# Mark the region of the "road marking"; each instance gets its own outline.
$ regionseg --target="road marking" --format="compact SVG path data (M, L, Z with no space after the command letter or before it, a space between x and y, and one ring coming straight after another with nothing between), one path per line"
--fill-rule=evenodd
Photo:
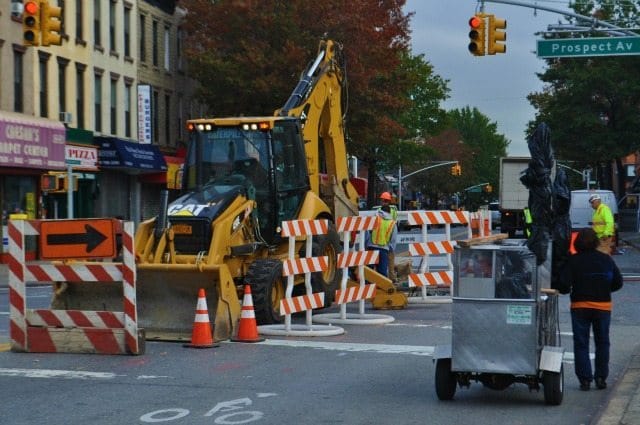
M19 376L33 378L57 378L80 379L112 379L119 375L113 373L103 372L72 371L68 370L34 369L18 369L0 368L0 376Z
M434 346L391 345L383 344L342 343L295 340L286 340L268 339L262 342L256 343L258 345L280 346L298 348L314 348L335 351L362 352L370 352L386 354L407 354L421 356L433 356Z

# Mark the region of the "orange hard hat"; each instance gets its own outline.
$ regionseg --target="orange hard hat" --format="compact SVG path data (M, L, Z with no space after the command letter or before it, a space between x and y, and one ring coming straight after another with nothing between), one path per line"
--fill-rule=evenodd
M390 201L392 200L392 195L388 192L384 192L380 194L380 199Z

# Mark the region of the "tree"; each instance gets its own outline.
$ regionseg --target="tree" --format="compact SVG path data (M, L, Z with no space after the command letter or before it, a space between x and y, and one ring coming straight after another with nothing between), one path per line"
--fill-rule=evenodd
M640 58L632 56L618 57L565 58L547 59L547 69L537 76L546 84L542 91L528 95L529 102L538 110L536 119L529 124L529 135L543 121L550 126L553 147L558 158L572 161L576 169L591 166L596 170L602 187L611 188L610 174L606 165L616 160L621 173L623 168L619 159L638 148L637 135L640 131L639 107L640 103ZM625 27L625 21L631 22L638 18L638 1L616 2L595 0L588 2L574 2L574 10L581 15L591 14L601 20L614 21ZM577 36L608 36L601 33L587 34L582 33Z
M464 161L463 168L473 180L467 182L471 185L485 182L490 183L496 194L499 183L499 158L506 156L507 149L510 142L504 135L497 133L497 123L491 121L476 108L471 109L468 106L462 109L456 109L449 111L448 116L450 125L459 132L462 141L467 149L468 157L460 159Z
M270 115L287 100L308 61L316 55L319 42L326 34L335 41L343 43L346 59L349 90L343 95L348 98L347 124L349 152L374 165L378 158L373 147L391 144L406 132L396 118L407 103L404 95L409 80L398 71L402 52L408 50L410 14L403 13L404 0L379 0L374 2L361 0L326 0L314 2L299 0L218 0L187 0L181 3L189 12L185 25L187 35L185 53L189 61L189 71L200 84L199 97L216 116L233 115Z

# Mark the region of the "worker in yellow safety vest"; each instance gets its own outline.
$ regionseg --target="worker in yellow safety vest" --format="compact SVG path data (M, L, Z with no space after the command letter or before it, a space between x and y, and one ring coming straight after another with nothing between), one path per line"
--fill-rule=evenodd
M592 227L598 237L600 243L598 249L600 251L607 254L611 254L611 248L614 232L614 220L613 215L610 209L606 204L602 203L601 198L597 193L589 197L589 202L594 210L592 217Z
M379 219L377 224L370 234L367 243L367 249L370 249L379 251L379 257L378 262L375 268L379 273L385 276L389 276L389 254L395 250L397 230L396 229L397 209L391 207L392 195L388 192L383 192L380 197L382 205L376 209L376 214Z
M523 211L524 217L524 234L527 239L531 236L532 218L531 212L529 208L530 207L525 207Z

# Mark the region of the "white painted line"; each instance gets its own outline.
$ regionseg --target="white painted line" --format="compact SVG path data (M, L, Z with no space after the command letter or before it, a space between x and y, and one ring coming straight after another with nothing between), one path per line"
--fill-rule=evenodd
M256 343L258 345L264 345L290 347L297 348L312 348L336 351L361 352L369 352L387 354L407 354L421 356L433 356L434 346L429 346L396 345L378 344L346 343L342 343L295 340L284 340L268 339L262 342Z
M257 343L255 345L263 345L278 346L296 348L313 348L334 351L361 352L368 352L386 354L404 354L420 356L432 356L434 351L434 346L393 345L383 344L342 343L328 342L321 341L287 340L266 339L265 341ZM570 362L574 362L574 354L570 351L565 351L563 357L563 361ZM589 357L593 360L595 357L595 353L590 353Z
M86 372L63 370L37 369L16 369L0 368L0 376L19 376L33 378L55 378L78 379L112 379L119 375L113 373L103 372Z

